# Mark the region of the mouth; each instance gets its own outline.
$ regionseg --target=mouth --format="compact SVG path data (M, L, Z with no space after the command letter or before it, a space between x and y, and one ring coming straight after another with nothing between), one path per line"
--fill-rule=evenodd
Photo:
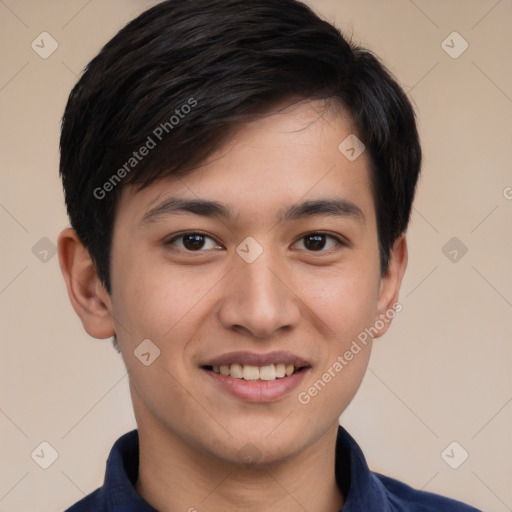
M250 402L268 402L280 399L297 387L307 373L312 367L308 361L286 352L275 352L264 354L260 354L245 352L232 352L206 362L199 367L217 388L239 399Z
M272 381L289 377L297 373L305 370L309 368L307 365L297 366L293 364L277 363L273 363L269 365L259 366L245 364L234 363L223 365L206 365L202 366L203 369L214 373L237 379L248 381Z

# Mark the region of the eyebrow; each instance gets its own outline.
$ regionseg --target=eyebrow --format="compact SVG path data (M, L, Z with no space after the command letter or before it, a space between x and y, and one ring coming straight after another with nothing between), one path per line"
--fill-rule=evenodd
M228 220L235 217L233 210L227 205L214 200L171 198L167 198L145 213L137 224L137 228L142 228L159 220L163 217L188 213L206 217L220 218ZM366 222L364 213L356 204L346 199L338 197L331 199L320 199L305 201L280 210L277 216L277 221L291 221L316 216L334 216L354 219L362 224Z

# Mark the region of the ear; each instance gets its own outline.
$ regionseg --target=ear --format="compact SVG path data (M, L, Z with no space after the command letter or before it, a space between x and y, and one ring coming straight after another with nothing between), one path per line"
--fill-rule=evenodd
M89 252L81 242L75 230L71 228L66 228L60 234L58 240L58 256L61 269L66 285L70 301L75 311L80 318L87 333L95 338L103 339L111 337L115 334L114 324L111 315L111 304L110 297L99 278L94 265L90 257Z
M390 255L388 269L385 275L381 277L379 288L379 293L377 303L377 307L376 328L379 330L375 337L380 337L387 331L391 323L392 318L402 309L402 305L398 303L398 298L402 280L407 266L408 258L408 253L405 232L394 242Z

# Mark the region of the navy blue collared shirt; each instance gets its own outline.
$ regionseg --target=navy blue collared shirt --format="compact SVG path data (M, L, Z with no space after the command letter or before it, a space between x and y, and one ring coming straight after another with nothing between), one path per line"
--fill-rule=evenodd
M454 500L430 493L416 490L399 481L370 471L361 449L347 431L339 426L336 444L335 475L344 499L343 512L482 512L475 508ZM135 491L135 484L138 476L139 456L138 431L134 429L117 440L108 456L104 485L65 511L67 512L158 512Z

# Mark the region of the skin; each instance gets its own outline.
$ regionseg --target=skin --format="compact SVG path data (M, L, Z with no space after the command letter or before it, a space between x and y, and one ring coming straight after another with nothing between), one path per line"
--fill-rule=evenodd
M139 433L141 456L136 490L155 508L162 511L267 510L323 512L339 510L344 502L334 476L334 453L338 419L357 392L369 362L371 341L307 404L300 403L296 395L312 386L365 329L371 326L396 303L408 257L405 234L394 242L387 274L380 276L377 228L366 153L351 163L337 147L353 131L349 117L339 108L324 109L324 103L303 101L240 127L229 144L184 178L165 178L139 191L130 186L123 189L116 212L111 259L112 295L107 294L86 251L70 227L59 235L59 259L72 305L90 336L104 339L116 334L129 375L130 389ZM232 397L213 384L199 365L208 359L237 349L261 353L277 350L289 351L309 361L311 366L298 388L273 402L255 403ZM235 213L229 220L184 213L166 216L138 228L138 222L149 209L169 196L221 201ZM276 222L277 211L302 201L340 196L354 203L364 213L364 222L349 216L318 215L297 220ZM146 338L162 350L159 359L145 367L132 352ZM248 235L254 238L264 251L253 263L246 263L235 250ZM183 238L166 244L177 233L198 230L209 234L200 250L187 250ZM320 232L348 241L346 247L327 236L318 251L306 236ZM257 455L251 464L241 460L248 447ZM387 321L375 337L381 336L390 327Z

